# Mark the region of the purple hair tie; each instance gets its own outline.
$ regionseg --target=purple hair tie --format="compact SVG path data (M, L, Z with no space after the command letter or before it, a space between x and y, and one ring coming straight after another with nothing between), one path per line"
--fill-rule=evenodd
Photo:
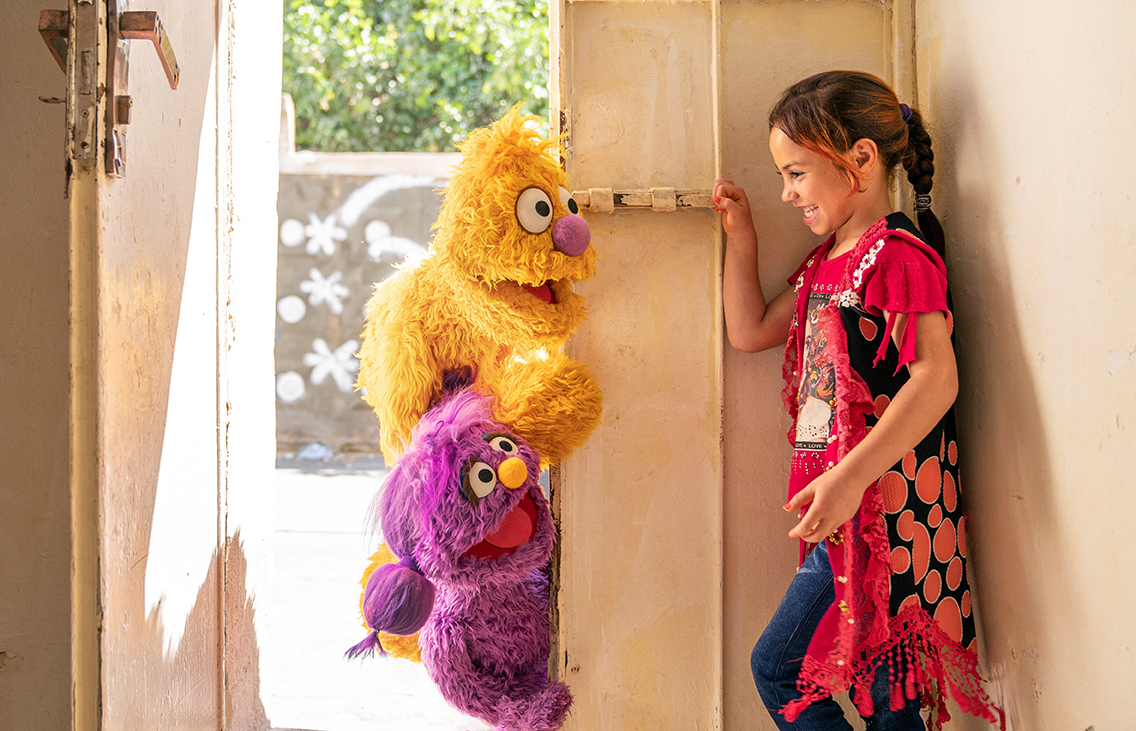
M409 555L400 559L398 565L409 569L419 574L423 574L416 559L413 555Z
M912 116L913 111L910 106L904 103L899 104L902 117L905 123L910 123Z

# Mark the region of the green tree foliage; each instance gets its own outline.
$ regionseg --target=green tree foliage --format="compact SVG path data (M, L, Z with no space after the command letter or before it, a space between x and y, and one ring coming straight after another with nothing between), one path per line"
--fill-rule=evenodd
M519 101L524 112L548 119L548 0L285 0L283 83L295 102L297 148L329 151L449 151L472 130L493 122Z

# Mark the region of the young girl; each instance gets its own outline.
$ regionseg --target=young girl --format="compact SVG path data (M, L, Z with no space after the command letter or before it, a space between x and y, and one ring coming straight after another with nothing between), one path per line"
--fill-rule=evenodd
M922 728L920 705L933 709L928 724L939 728L949 719L944 702L948 692L963 710L1004 726L1003 716L982 690L977 672L974 620L966 570L966 516L961 507L953 403L958 389L942 229L930 208L933 167L930 141L918 111L901 104L885 82L867 73L837 71L815 75L788 88L770 113L770 149L783 183L782 199L800 210L805 225L817 235L828 235L788 280L792 286L767 303L758 277L758 245L746 193L727 179L716 181L714 194L727 234L724 280L725 317L731 345L749 353L786 343L783 398L793 421L789 436L794 445L787 510L801 516L789 535L802 541L800 569L752 653L752 669L761 697L779 728L821 731L851 729L831 695L848 689L869 730L909 731ZM902 212L891 212L888 191L895 169L902 164L915 190L919 230Z

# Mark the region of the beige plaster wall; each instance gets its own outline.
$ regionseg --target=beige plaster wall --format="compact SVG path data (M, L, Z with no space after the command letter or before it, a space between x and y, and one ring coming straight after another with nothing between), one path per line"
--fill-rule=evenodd
M1021 731L1125 731L1136 719L1136 574L1129 565L1136 537L1128 525L1136 508L1132 460L1136 450L1136 314L1128 304L1136 281L1136 47L1132 42L1136 7L1121 1L1038 5L1028 1L924 0L917 5L918 98L933 127L937 169L933 194L948 236L948 262L955 299L961 388L959 404L964 494L971 517L974 580L987 667L1010 715L1011 728Z
M69 610L70 518L68 455L68 222L64 188L64 105L40 102L39 97L64 98L66 79L36 31L40 10L59 6L47 1L0 4L0 119L0 325L0 444L4 457L0 473L0 728L16 731L70 726L70 614Z

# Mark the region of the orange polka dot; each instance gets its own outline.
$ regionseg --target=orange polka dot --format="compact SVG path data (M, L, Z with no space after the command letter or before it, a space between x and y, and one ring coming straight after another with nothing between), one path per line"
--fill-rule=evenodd
M889 405L890 405L890 399L886 394L882 394L874 399L874 414L877 418L881 418Z
M936 529L943 520L943 511L939 504L934 505L929 514L928 521L929 526Z
M899 536L906 541L911 541L914 536L914 516L913 511L909 509L903 512L899 517L897 521L897 531Z
M948 588L952 591L956 590L960 585L963 571L961 557L955 556L951 561L946 571L946 581Z
M916 476L916 456L914 450L910 450L903 458L902 463L902 468L905 476L910 480L914 480Z
M907 597L902 601L897 614L911 606L919 606L920 603L918 595L914 594Z
M958 543L959 552L962 557L967 557L967 518L965 514L959 518L957 539Z
M940 463L946 459L945 450L946 452L945 431L941 437L941 441L939 457Z
M947 453L949 461L952 466L957 464L957 460L958 452L957 444L953 439L948 446Z
M936 559L942 563L947 563L955 553L956 547L956 540L955 527L950 518L945 518L935 532L934 543L934 554Z
M953 597L947 596L941 601L934 614L934 618L944 632L957 643L962 640L962 618L958 603Z
M961 605L963 616L969 617L971 613L971 596L969 590L966 590L963 594Z
M923 593L926 600L929 604L933 604L938 601L941 593L942 581L938 570L931 570L927 575L923 583Z
M943 471L943 504L947 511L954 512L957 506L957 493L955 481L952 475L948 471Z
M894 574L901 574L907 571L911 566L911 558L910 553L906 547L902 546L898 546L891 552L892 570Z
M873 341L878 333L878 328L876 324L869 319L861 316L859 323L859 327L862 334L867 341Z
M897 513L902 510L907 500L908 484L902 475L894 471L889 471L879 478L878 484L884 509L889 513Z
M923 524L916 523L914 526L914 538L912 546L913 558L913 564L915 572L915 582L921 581L926 574L928 569L931 551L930 538L927 528Z
M931 504L936 501L940 493L942 477L939 461L936 457L930 457L919 468L915 481L917 494L926 503Z

